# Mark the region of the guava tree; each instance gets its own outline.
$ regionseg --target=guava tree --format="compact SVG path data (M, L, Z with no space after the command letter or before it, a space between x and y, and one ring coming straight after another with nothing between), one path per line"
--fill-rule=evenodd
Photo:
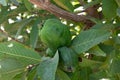
M120 23L120 0L0 0L0 80L120 80Z

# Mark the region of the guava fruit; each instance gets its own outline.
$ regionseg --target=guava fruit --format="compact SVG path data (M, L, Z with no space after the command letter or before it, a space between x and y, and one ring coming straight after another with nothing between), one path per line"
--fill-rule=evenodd
M71 42L71 34L69 29L68 26L65 25L61 23L61 21L57 19L50 19L46 20L46 21L43 26L43 27L40 32L40 37L42 42L48 47L52 50L56 50L60 47L65 46L69 46Z

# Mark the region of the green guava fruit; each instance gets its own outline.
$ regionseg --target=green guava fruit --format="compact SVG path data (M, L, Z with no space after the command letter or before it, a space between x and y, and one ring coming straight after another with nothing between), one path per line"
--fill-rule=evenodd
M68 26L65 25L61 23L61 21L57 19L50 19L46 20L46 21L43 26L43 27L40 32L40 37L42 42L48 47L52 50L56 50L60 47L65 46L69 46L71 42L71 34L69 30Z

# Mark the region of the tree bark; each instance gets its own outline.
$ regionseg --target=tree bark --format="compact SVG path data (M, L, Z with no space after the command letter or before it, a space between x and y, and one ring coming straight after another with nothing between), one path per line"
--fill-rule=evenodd
M33 4L38 6L38 7L48 11L58 17L60 17L65 19L70 20L77 22L81 22L86 23L88 21L87 17L83 15L79 15L72 13L71 13L60 8L51 3L49 0L30 0L31 4L32 2Z

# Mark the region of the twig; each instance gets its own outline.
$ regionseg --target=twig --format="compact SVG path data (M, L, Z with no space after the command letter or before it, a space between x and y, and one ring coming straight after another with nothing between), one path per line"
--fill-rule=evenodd
M48 0L30 0L31 4L32 2L33 4L38 6L38 7L48 11L55 15L55 16L64 18L65 19L71 20L77 22L81 22L86 23L87 20L88 22L88 18L86 16L82 15L77 15L66 11L58 7L53 4Z

